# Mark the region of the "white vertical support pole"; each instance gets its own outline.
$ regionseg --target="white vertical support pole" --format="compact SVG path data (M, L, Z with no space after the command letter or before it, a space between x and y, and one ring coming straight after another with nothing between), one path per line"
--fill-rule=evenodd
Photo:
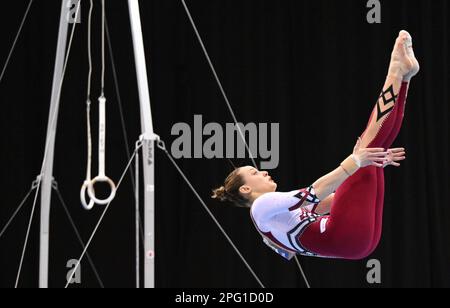
M58 114L59 108L59 89L61 84L66 51L68 27L66 0L61 0L62 4L57 47L54 73L53 80L50 111L49 115L46 142L46 147L47 153L43 153L46 158L42 176L41 191L41 207L40 230L40 251L39 284L39 288L48 288L49 243L50 208L53 173L53 165L55 144Z
M153 125L150 104L150 99L147 72L144 46L139 6L138 0L128 0L131 26L133 41L135 61L139 94L142 132L143 152L144 193L144 230L145 234L144 279L144 284L145 288L155 288L155 219L154 215L155 209L154 170L155 146L156 136L153 130Z

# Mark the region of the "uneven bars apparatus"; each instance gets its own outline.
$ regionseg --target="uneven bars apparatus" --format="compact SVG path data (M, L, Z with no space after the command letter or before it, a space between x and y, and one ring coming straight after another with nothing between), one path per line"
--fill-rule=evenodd
M138 0L128 0L129 11L137 78L140 104L141 129L142 133L140 140L143 146L143 153L142 158L143 162L144 192L144 241L145 245L144 268L144 288L155 288L155 219L154 215L155 205L154 167L155 159L155 142L160 138L154 134L150 102L150 98L145 55L140 13ZM46 140L47 150L43 157L47 157L41 177L42 184L41 197L40 240L39 288L48 288L49 248L50 208L53 173L53 166L58 113L60 101L59 89L63 76L63 67L65 61L69 19L68 21L66 0L62 0L61 12L52 89L51 102Z

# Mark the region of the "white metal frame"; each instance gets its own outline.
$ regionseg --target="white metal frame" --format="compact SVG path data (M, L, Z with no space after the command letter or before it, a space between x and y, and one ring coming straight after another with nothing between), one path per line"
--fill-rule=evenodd
M154 215L155 201L154 171L155 161L155 142L159 137L154 134L151 110L145 54L138 0L128 0L130 18L139 94L141 124L142 130L141 141L143 145L143 150L144 198L144 219L145 247L144 286L150 288L155 288L155 238L154 225L155 219ZM59 29L53 84L46 142L47 146L46 160L42 177L41 207L39 288L48 288L49 250L50 212L53 166L58 113L60 101L58 95L59 87L61 83L66 52L66 47L68 31L68 25L66 0L62 0L62 4Z

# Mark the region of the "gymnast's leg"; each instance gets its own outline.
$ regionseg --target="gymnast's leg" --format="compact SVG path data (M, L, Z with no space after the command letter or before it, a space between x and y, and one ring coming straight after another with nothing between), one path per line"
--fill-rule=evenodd
M386 149L391 148L400 131L403 122L409 87L411 80L418 72L420 68L413 49L412 38L408 34L407 47L408 56L415 62L414 68L411 73L404 77L403 83L400 92L398 102L397 100L398 106L395 123L394 127L386 141L382 146ZM378 167L377 172L378 182L377 186L378 190L377 195L375 222L375 228L374 237L371 245L368 251L365 255L371 255L375 250L380 242L382 231L382 225L384 201L384 170Z
M375 236L376 209L378 190L378 179L376 167L374 166L361 169L351 177L337 190L330 216L323 219L311 225L300 237L300 242L309 250L320 255L349 259L361 259L370 249ZM409 33L402 31L397 39L394 49L387 79L381 95L373 111L366 130L362 137L362 147L382 147L387 141L396 125L399 104L396 103L402 87L403 78L408 75L416 69L414 61L409 58L406 50Z
M377 193L375 207L375 211L373 227L373 237L371 243L365 252L361 254L360 258L364 258L369 255L372 254L378 245L381 238L382 230L382 222L384 206L384 194L385 190L384 183L384 169L380 168L376 168L377 184ZM386 149L390 149L400 130L401 126L403 122L404 114L404 110L407 96L408 84L404 82L402 85L397 101L397 108L391 115L391 117L395 117L395 124L391 132L385 142L380 146Z
M400 107L403 107L403 112L400 112L403 119L404 111L404 103L406 99L406 94L408 87L409 80L418 72L419 68L418 63L414 56L412 48L412 40L410 35L406 31L402 31L396 41L392 55L391 62L386 80L381 94L376 104L372 113L366 130L362 136L362 147L381 147L388 142L392 142L399 130L401 125L398 121L397 114L400 110ZM395 128L397 131L395 136L390 134ZM375 141L374 139L380 134L382 136Z

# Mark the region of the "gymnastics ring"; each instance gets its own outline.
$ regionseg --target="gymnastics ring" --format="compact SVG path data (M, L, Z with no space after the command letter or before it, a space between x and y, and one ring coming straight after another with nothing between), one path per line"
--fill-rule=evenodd
M96 204L102 205L106 205L113 201L115 197L116 193L116 186L114 182L109 178L103 175L99 175L90 182L87 185L87 190L88 194L91 199L91 202L93 202ZM111 191L110 196L106 199L99 199L95 196L95 192L94 185L98 183L108 183L111 189Z
M92 210L95 204L94 199L93 201L92 197L88 205L86 198L86 191L88 187L90 182L89 181L85 181L83 184L83 185L80 192L80 199L83 207L87 210Z

